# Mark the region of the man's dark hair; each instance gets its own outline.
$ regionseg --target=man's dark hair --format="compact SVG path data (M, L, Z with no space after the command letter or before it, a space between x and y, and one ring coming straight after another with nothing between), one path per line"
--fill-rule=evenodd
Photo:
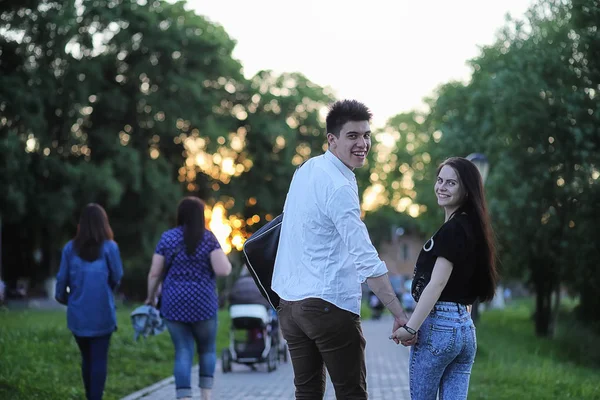
M326 118L326 125L327 133L331 133L339 138L341 129L346 122L351 121L370 121L372 117L372 113L367 106L360 102L355 100L341 100L335 102L330 106L328 114Z

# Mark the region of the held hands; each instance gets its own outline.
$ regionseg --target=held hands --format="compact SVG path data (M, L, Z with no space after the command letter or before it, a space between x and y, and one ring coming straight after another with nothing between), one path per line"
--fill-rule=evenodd
M410 346L414 345L417 341L418 333L413 334L409 332L405 328L401 326L393 332L393 333L390 337L396 344L400 343L405 346Z
M392 331L392 336L389 337L389 339L393 339L396 344L399 344L399 340L393 338L393 333L395 332L402 326L408 322L408 319L406 315L403 317L395 317L394 319Z

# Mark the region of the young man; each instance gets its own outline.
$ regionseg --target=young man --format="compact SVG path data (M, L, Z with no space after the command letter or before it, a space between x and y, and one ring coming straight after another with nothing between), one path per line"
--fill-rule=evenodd
M364 104L352 99L333 103L326 119L328 150L325 154L310 159L296 172L287 195L279 245L271 287L282 298L278 310L283 337L287 340L293 365L297 399L322 399L324 394L326 366L339 399L367 399L365 358L364 353L365 343L360 324L361 283L365 282L394 316L393 331L406 323L406 316L387 276L387 269L370 240L366 227L360 218L360 204L357 185L353 170L363 166L371 146L370 120L373 115Z

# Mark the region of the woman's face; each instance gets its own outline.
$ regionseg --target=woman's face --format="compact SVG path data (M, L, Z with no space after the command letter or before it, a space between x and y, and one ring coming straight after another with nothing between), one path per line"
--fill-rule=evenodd
M464 189L461 184L458 176L455 170L451 167L447 165L444 165L439 172L434 189L437 199L438 205L447 208L458 208L462 203L464 199L465 193Z

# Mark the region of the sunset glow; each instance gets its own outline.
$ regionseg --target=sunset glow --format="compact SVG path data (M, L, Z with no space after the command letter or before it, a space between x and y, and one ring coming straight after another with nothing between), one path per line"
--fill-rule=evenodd
M225 253L228 254L234 249L241 251L246 238L244 232L240 229L245 225L243 221L233 215L227 217L227 210L222 202L218 202L211 208L207 206L205 209L205 217L208 227L215 235Z

